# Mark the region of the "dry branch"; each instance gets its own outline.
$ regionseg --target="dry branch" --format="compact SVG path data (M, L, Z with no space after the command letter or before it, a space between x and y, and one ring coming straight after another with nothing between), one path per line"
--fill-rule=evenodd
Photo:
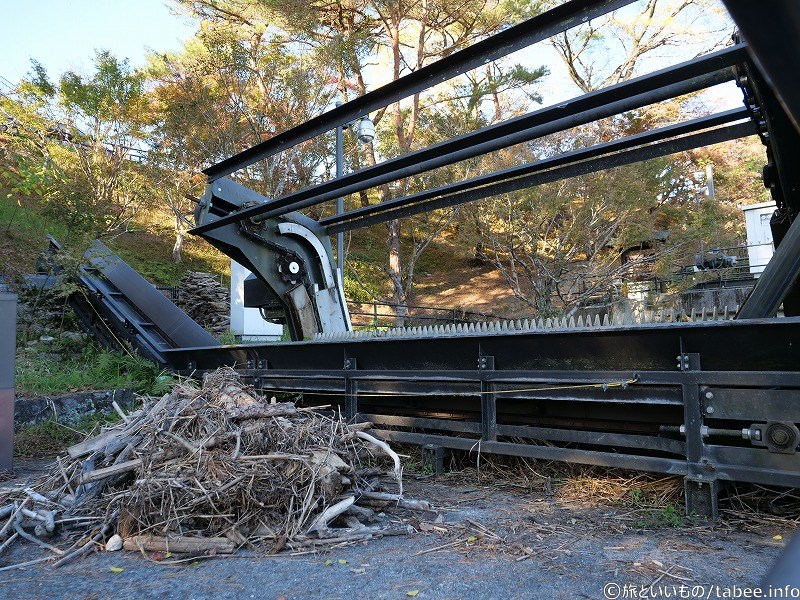
M209 552L223 554L232 554L235 549L235 544L230 539L222 537L196 537L176 536L162 537L147 535L126 538L123 543L123 549L128 550L141 550L155 552L190 553L202 553Z
M70 448L48 474L29 488L14 493L0 509L0 518L9 517L0 533L0 550L22 538L59 553L63 552L38 538L73 532L79 534L56 566L89 552L116 533L124 539L123 547L128 550L226 554L240 547L268 543L273 550L340 543L406 532L361 524L375 520L374 513L357 503L388 505L418 510L429 509L427 502L403 499L400 458L385 442L365 432L370 423L353 424L285 402L272 402L245 385L233 369L223 368L205 376L201 387L183 383L161 398L147 398L144 407L98 435ZM382 494L373 470L367 469L361 460L375 455L375 450L391 459L400 494ZM347 527L333 526L345 512ZM24 530L35 527L36 536Z

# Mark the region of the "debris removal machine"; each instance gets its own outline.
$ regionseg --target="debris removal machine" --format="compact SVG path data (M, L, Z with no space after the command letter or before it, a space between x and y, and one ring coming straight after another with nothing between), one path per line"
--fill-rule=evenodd
M264 318L285 324L293 341L224 346L164 305L165 297L147 292L120 260L98 251L83 273L99 305L81 313L97 328L97 313L114 322L109 303L127 301L121 331L160 362L187 376L229 365L259 390L300 393L306 405L332 405L354 421L370 420L382 439L423 445L435 454L447 448L657 472L685 477L687 511L716 516L719 487L731 480L800 488L800 219L800 83L800 3L775 1L771 12L748 0L725 0L740 30L732 44L721 50L486 127L277 198L266 198L233 180L234 172L434 85L631 3L627 0L572 0L331 110L204 170L210 181L195 211L195 233L254 273L245 285L246 305L259 308ZM542 319L354 332L333 257L330 235L640 161L757 134L766 148L765 182L778 206L771 221L776 253L736 315L712 313L687 323L668 311L636 318ZM729 81L742 88L743 106L455 182L315 221L299 212L320 203Z

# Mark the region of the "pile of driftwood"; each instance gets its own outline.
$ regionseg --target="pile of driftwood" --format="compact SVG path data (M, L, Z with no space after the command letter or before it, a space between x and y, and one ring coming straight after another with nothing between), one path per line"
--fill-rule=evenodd
M194 320L215 335L224 335L230 328L230 294L228 289L220 283L218 277L210 273L196 272L188 272L179 282L179 293L176 304Z
M0 533L1 551L18 539L26 539L59 555L56 565L104 544L109 551L121 548L144 551L189 552L202 555L231 553L242 547L263 547L274 553L284 548L301 551L323 545L407 532L403 529L375 525L374 507L398 506L414 509L428 509L427 502L403 499L401 465L398 455L385 443L368 434L369 423L347 424L342 419L262 397L245 387L232 369L223 368L205 376L201 389L188 383L176 386L170 394L147 400L143 408L126 416L118 424L68 449L69 456L58 460L51 472L32 486L6 495L0 515L7 519ZM67 550L57 546L75 532L80 538ZM383 481L391 486L392 494L380 489Z

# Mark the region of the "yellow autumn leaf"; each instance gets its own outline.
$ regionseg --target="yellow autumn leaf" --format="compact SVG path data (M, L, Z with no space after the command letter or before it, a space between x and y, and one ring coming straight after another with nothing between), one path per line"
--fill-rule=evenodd
M325 566L331 566L333 565L333 561L329 559L324 562Z
M467 540L468 543L474 543L476 540L477 542L477 537L473 536L469 536Z
M418 595L419 594L419 590L418 590L414 589L416 590L411 590L406 593L406 595L410 597L414 597Z
M119 567L111 566L109 569L110 572L116 574L121 573L125 570L124 569Z
M773 540L777 541L781 541L782 540L782 536L780 535L775 535L774 537L773 535Z
M348 564L348 561L343 559L339 559L338 562L339 565L344 565Z

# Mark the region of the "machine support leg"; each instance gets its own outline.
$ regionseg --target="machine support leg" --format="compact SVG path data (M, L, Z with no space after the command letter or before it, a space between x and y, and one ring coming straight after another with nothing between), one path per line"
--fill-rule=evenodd
M355 358L349 357L344 358L345 384L345 398L344 413L345 419L349 422L353 421L358 411L357 388L357 382L350 377L347 372L356 370L357 366L357 362Z
M422 465L423 469L430 467L433 472L437 477L442 475L444 470L444 460L446 453L446 449L441 446L433 444L425 444L422 448Z
M699 480L688 477L684 478L685 494L686 515L694 515L698 517L714 520L718 519L718 507L719 485L718 480L715 479Z
M483 441L496 441L497 435L496 396L493 390L494 384L482 377L481 380L481 404L482 438ZM479 369L481 372L490 371L494 371L495 365L494 360L494 356L482 356L479 357Z
M685 480L686 514L716 520L718 516L718 497L719 489L714 467L706 457L703 433L705 412L703 406L712 406L705 401L707 389L693 381L682 384L688 474ZM696 353L683 353L678 356L678 368L685 372L700 371L700 355ZM707 414L713 414L713 407Z

